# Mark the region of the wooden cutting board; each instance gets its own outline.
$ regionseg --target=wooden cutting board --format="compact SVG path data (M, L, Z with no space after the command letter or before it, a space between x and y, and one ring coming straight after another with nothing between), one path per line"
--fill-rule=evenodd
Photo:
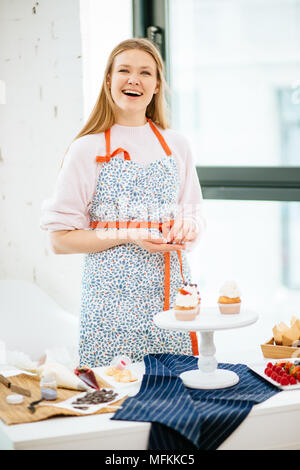
M41 395L40 388L40 380L39 376L33 376L25 374L22 374L8 378L13 384L18 385L31 391L31 397L24 397L23 404L13 405L6 403L6 396L12 394L12 391L4 385L0 383L0 417L7 425L34 422L50 418L56 416L87 416L87 414L78 413L69 409L57 408L55 406L37 405L35 413L32 414L27 407L32 402L40 399ZM57 400L48 403L54 404L60 402L77 395L81 394L82 392L62 388L58 388L57 393ZM103 408L95 413L90 413L93 414L111 413L117 410L117 408L113 408L113 405L118 406L127 398L125 397L106 408ZM107 384L103 383L97 375L97 381L100 387L107 387ZM45 400L43 403L47 403Z

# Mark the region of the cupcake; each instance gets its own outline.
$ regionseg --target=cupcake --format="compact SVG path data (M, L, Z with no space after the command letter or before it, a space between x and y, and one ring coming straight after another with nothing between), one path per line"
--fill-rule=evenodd
M179 289L176 296L174 310L176 319L182 321L187 321L194 320L200 311L200 298L198 290L196 284L192 284L184 283L183 287Z
M236 314L240 313L240 309L241 303L240 293L239 289L237 285L234 281L226 281L221 288L219 292L219 297L218 301L219 309L222 314Z

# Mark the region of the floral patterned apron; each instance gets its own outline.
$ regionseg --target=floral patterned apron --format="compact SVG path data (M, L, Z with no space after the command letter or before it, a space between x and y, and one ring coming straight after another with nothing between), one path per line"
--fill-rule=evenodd
M173 306L176 294L183 281L191 282L190 272L185 253L180 251L150 253L146 250L132 243L125 243L100 252L85 255L82 285L82 299L80 321L79 357L81 366L95 367L109 364L114 357L121 354L129 356L134 362L141 361L147 353L168 353L192 355L198 355L198 347L196 333L168 331L157 328L153 322L154 315ZM148 119L148 123L167 154L162 158L144 166L132 161L127 151L119 148L110 154L110 129L105 132L106 144L106 156L96 156L96 161L103 164L99 174L95 195L90 208L91 229L108 231L131 227L146 228L157 237L161 235L164 223L174 223L179 187L179 177L176 161L165 141L153 122ZM118 158L123 154L125 158Z

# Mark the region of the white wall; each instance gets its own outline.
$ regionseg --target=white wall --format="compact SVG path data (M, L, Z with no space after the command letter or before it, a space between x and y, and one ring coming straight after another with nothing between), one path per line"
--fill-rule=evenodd
M81 274L83 255L54 255L49 248L48 234L39 229L40 209L43 200L51 197L63 155L67 147L82 127L99 91L106 59L110 51L118 42L131 36L131 0L82 0L56 0L0 0L0 221L0 279L22 279L35 283L43 289L60 305L75 315L79 313L80 303Z
M63 154L69 143L82 125L83 118L82 62L79 14L79 0L41 0L37 2L30 0L0 0L0 78L5 84L6 94L4 104L0 104L0 211L1 218L0 231L1 246L0 259L0 279L24 279L35 283L46 290L58 303L74 312L77 307L76 298L79 285L77 270L80 263L80 257L57 257L49 251L47 235L39 229L40 208L42 201L51 194Z

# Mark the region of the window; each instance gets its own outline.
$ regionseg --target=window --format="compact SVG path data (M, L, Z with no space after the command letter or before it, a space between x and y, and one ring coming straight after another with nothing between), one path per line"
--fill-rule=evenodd
M218 294L218 289L225 280L234 279L239 283L243 296L250 308L261 311L267 316L274 317L286 314L288 319L293 315L300 316L300 273L299 264L300 256L299 245L300 223L300 203L296 202L217 200L206 200L207 230L203 238L190 257L191 269L201 288L203 299L211 305L217 302Z
M279 158L281 165L291 165L293 166L300 165L300 92L298 93L298 89L294 90L285 88L280 88L277 90L277 94L279 121L280 147Z
M151 37L163 54L167 71L167 79L172 92L171 103L174 128L186 135L191 144L206 204L208 223L207 234L191 259L193 274L205 291L210 303L216 300L218 285L230 277L240 281L250 304L275 319L277 314L279 321L300 314L300 251L299 247L300 233L300 0L133 0L134 35Z
M80 18L82 42L83 68L84 117L84 121L86 121L91 112L99 94L108 55L113 48L120 42L132 36L132 0L111 0L105 3L98 0L80 0Z
M169 22L171 78L171 85L174 92L175 119L174 124L185 132L189 137L199 164L206 165L263 166L300 165L300 151L293 162L289 162L282 154L280 127L283 112L282 101L278 100L278 93L284 86L287 90L283 96L285 106L289 108L289 113L299 115L299 96L300 87L297 81L300 75L300 3L296 1L282 0L184 0L172 0L169 4ZM294 132L296 138L300 139L300 125Z

